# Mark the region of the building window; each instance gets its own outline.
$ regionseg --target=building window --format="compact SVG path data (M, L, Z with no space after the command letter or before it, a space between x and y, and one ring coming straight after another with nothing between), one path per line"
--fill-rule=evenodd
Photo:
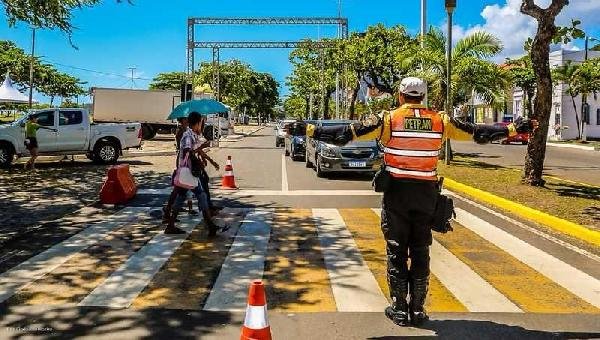
M598 108L596 112L597 116L596 114L596 125L600 125L600 108Z

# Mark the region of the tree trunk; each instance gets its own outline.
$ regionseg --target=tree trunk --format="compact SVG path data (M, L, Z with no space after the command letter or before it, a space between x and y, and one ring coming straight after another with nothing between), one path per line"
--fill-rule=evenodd
M312 117L310 117L310 96L307 96L303 99L305 99L305 112L304 117L306 117L308 119L312 119Z
M577 111L577 106L575 101L575 97L571 96L573 108L574 108L576 122L578 135L577 136L577 140L581 139L581 135L580 122L579 117Z
M353 90L350 105L350 114L349 119L351 120L355 120L356 100L357 102L358 95L360 88L360 82L358 82L356 88Z
M535 97L533 119L537 119L539 123L539 127L534 131L529 143L524 168L524 181L534 186L542 186L546 183L543 179L543 172L549 123L552 107L552 98L553 88L549 61L550 45L557 29L555 25L555 19L564 7L568 4L569 0L552 0L552 2L546 9L542 9L531 0L522 0L521 12L530 16L536 19L538 23L537 31L530 52L533 68L537 79L536 80L537 91Z

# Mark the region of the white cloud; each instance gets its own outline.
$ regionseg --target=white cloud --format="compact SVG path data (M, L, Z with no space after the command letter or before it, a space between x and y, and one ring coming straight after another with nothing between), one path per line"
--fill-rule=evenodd
M504 50L498 59L517 56L523 53L523 45L527 38L531 37L535 34L537 27L536 21L530 17L525 15L520 12L520 7L523 0L505 0L500 4L489 5L483 8L481 15L485 21L483 24L466 28L460 27L453 28L453 31L457 39L461 37L477 31L483 30L491 33L501 39L504 45ZM557 25L569 25L572 19L578 19L582 21L582 28L588 28L600 24L600 1L596 0L576 0L570 2L557 19ZM549 6L550 0L537 0L535 4L544 7ZM567 49L573 49L577 47L573 44L569 44L563 47Z

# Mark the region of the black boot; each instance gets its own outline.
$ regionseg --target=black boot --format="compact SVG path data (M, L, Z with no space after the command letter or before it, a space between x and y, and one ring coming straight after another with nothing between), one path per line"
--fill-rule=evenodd
M387 307L385 310L386 317L399 326L407 326L409 322L409 307L407 301L408 291L409 287L408 278L401 278L388 276L388 281L390 289L390 294L393 301L392 305Z
M410 299L409 308L411 323L415 326L419 326L429 319L424 306L427 295L429 282L429 275L419 277L411 277L410 288Z
M168 223L168 224L164 231L165 234L184 234L187 233L183 230L174 226L177 219L177 213L173 210L169 216Z

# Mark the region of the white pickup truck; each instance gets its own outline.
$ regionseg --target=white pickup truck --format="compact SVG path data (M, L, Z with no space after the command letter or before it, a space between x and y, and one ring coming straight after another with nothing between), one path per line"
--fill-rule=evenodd
M91 122L87 110L81 109L69 109L55 108L31 112L13 123L8 125L0 125L0 167L8 167L13 161L15 156L19 157L29 154L24 145L25 133L24 125L29 116L37 116L38 124L55 130L39 129L37 135L40 155L71 155L84 154L94 162L106 164L115 163L124 150L132 148L140 148L142 141L141 123L105 124L98 124Z

